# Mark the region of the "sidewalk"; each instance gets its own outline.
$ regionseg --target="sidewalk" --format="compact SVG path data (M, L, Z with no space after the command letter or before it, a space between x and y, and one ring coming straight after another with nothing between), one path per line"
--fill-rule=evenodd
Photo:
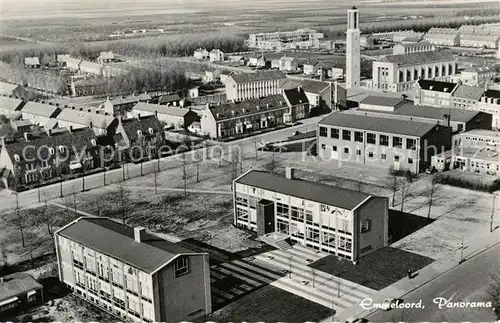
M388 297L400 298L439 277L459 265L461 257L461 250L459 249L452 255L438 260L416 272L418 275L411 279L405 278L379 291L371 296L374 302L381 303ZM500 230L495 230L483 239L476 242L468 246L464 246L463 257L466 261L490 247L500 243ZM365 310L358 304L357 304L335 315L335 321L344 322L351 317L360 318L365 317L378 310L377 309ZM332 316L322 322L332 322Z

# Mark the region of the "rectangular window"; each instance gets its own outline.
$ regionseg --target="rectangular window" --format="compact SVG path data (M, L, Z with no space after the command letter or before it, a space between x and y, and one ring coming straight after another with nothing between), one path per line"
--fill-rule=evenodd
M356 153L358 156L361 156L361 151L362 150L358 149L357 148Z
M413 164L413 159L412 158L408 158L408 164Z
M394 161L399 161L400 157L398 156L394 156Z
M288 218L289 214L289 209L288 205L281 203L278 202L276 205L277 205L277 216L279 216L283 217Z
M386 160L387 158L386 154L381 154L381 158L382 160Z
M345 140L350 141L351 139L351 131L349 130L343 130L342 133L342 139Z
M381 147L382 146L389 146L389 137L386 135L380 135L379 139Z
M416 139L407 138L406 143L406 147L407 149L416 150Z
M339 137L339 129L337 128L332 128L330 129L331 133L330 134L331 138L333 138L338 139Z
M369 158L373 158L374 157L374 153L373 152L369 152L368 155Z
M337 146L332 146L332 151L336 152L337 150Z
M393 136L392 146L394 147L398 147L401 148L402 146L402 138L400 137Z
M321 144L321 149L324 149L322 150L326 149L326 145L325 144Z
M175 260L174 265L174 267L175 277L179 277L189 273L189 258L184 256L180 256L179 258Z
M325 127L319 127L319 136L323 137L327 137L327 128Z
M363 134L362 132L355 131L355 141L358 142L362 142L364 141Z
M361 233L369 232L371 229L371 221L370 219L366 219L361 221Z
M458 124L458 125L457 128L458 126L458 131L463 131L463 124Z
M244 207L247 207L247 203L248 203L246 198L240 196L236 196L236 204Z
M302 222L303 222L304 216L304 209L292 206L291 209L291 220Z
M370 144L376 144L376 135L373 133L367 133L367 143Z
M349 148L347 147L344 148L344 153L347 154L349 154Z

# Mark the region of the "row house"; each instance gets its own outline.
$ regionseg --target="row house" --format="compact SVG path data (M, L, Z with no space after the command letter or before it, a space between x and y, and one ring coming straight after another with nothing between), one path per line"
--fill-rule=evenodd
M163 95L158 98L158 103L159 105L174 106L180 106L181 104L182 99L181 98L179 95L174 93L174 94ZM147 103L149 102L144 102Z
M340 163L344 162L361 164L384 168L418 173L430 165L432 156L450 148L452 131L450 127L429 123L405 120L401 120L385 117L351 114L340 112L333 112L318 123L317 128L317 137L318 155L325 160L329 160Z
M52 121L52 119L56 118L60 114L61 110L57 105L53 105L37 102L29 101L22 107L21 111L22 119L26 120L30 120L34 124L46 127L45 126L49 125Z
M258 98L271 95L276 95L281 93L281 86L286 77L284 74L278 71L260 71L255 73L242 73L229 75L225 84L227 100L234 101L240 101Z
M81 217L55 232L54 239L56 250L59 280L67 286L78 296L123 321L130 322L170 322L193 321L212 312L210 281L209 254L192 251L183 246L162 239L139 227L130 227L107 218L97 217Z
M458 30L453 28L445 28L433 27L425 34L423 38L428 42L435 45L444 46L460 46L460 35Z
M416 32L412 30L404 30L400 31L397 31L392 33L392 41L398 43L408 38L421 39L422 39L425 33L423 32Z
M477 129L472 130L456 134L453 137L453 146L457 147L474 148L484 148L488 147L492 148L497 151L500 151L500 132L495 130Z
M312 29L299 29L294 31L281 31L277 32L265 33L250 34L247 43L250 48L268 49L271 50L281 49L284 47L295 47L296 44L303 42L308 42L312 44L316 39L320 39L324 38L324 34Z
M119 151L121 151L120 156L125 155L127 159L138 161L155 158L161 155L160 148L166 144L165 135L162 124L158 118L154 115L142 116L137 114L137 117L125 119L121 117L117 119L119 121L114 138L115 144Z
M111 51L102 51L104 52L100 52L100 54L98 58L97 57L97 62L101 64L113 62L115 60L115 56L113 52Z
M97 144L97 138L95 134L90 128L74 129L68 129L50 130L45 133L36 134L24 133L23 136L16 136L9 138L2 137L2 146L0 154L0 167L10 170L10 175L8 180L9 186L14 188L46 181L64 174L91 170L99 167L99 148Z
M4 115L8 118L11 118L16 116L20 114L20 109L21 111L22 107L27 103L21 99L5 96L0 96L0 115Z
M415 43L404 43L396 44L393 48L393 55L409 54L416 53L434 51L435 49L434 45L428 42L417 42Z
M382 107L378 109L373 108L369 109L361 109L345 111L348 113L361 114L367 116L377 116L402 120L406 120L443 125L452 128L452 132L458 132L467 131L473 129L490 129L492 120L492 115L477 111L472 111L450 108L443 108L424 106L417 106L410 102L406 102L392 110L386 107Z
M88 127L94 131L97 136L104 135L112 135L115 133L118 122L117 118L106 114L98 110L71 107L62 109L61 113L57 117L58 128L68 128L72 127L73 129L86 128Z
M454 91L458 88L458 83L440 81L423 79L419 79L415 84L414 88L415 92L414 101L416 105L422 105L440 107L450 107L453 105L453 101L452 96Z
M456 73L457 67L456 59L451 52L441 51L429 51L409 54L393 55L386 56L379 60L373 62L373 70L372 82L374 88L383 91L398 92L398 93L410 91L413 87L416 81L420 79L426 79L447 80Z
M15 319L19 314L28 312L30 309L43 303L43 286L35 279L27 273L18 272L0 277L0 318L6 321Z
M207 135L214 139L219 139L233 136L247 132L274 127L285 124L285 122L295 122L294 117L299 115L294 111L294 107L289 107L283 95L277 94L255 99L250 99L236 103L207 104L206 108L201 113L201 130L203 135ZM309 107L309 102L300 103L301 110Z
M469 148L457 147L432 157L432 166L439 171L445 171L454 169L458 169L464 172L471 172L486 175L498 176L500 173L500 165L499 152L494 148L489 147L479 148Z
M282 243L288 241L301 244L313 249L328 253L351 261L355 263L362 257L388 245L388 202L387 198L334 186L299 179L294 177L294 169L286 168L286 177L259 170L250 170L233 181L233 191L234 225L256 231L263 241L271 239Z
M188 108L182 108L178 107L161 105L144 103L138 103L133 107L132 114L134 117L155 115L161 122L166 124L168 127L172 127L178 130L188 128L192 123L196 121L200 121L199 115L195 112Z
M492 49L497 49L499 44L500 37L497 32L497 34L484 35L480 34L460 34L460 46L463 47L487 48Z
M126 116L128 112L131 112L133 107L139 102L143 102L147 103L151 100L151 96L146 93L139 95L134 94L126 97L119 97L110 99L110 97L107 98L103 105L104 110L108 115L115 116Z

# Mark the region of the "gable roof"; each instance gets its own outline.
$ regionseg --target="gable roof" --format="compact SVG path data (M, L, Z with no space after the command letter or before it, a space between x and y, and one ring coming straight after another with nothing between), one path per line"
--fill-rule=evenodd
M489 89L484 92L483 96L490 98L499 98L500 100L500 90Z
M24 60L25 65L40 65L40 62L38 57L25 57Z
M385 62L396 63L400 65L409 65L447 60L455 60L453 53L446 51L429 51L425 52L412 53L395 55L389 55L384 57L379 61Z
M158 99L159 104L168 103L179 101L181 100L180 96L177 94L171 94L169 95L163 95Z
M452 95L454 97L460 98L477 101L481 98L484 92L484 88L480 87L462 85L458 85L457 89L455 91Z
M421 79L417 81L417 82L420 88L424 90L431 90L437 92L452 93L455 88L457 85L457 83L447 82L438 81L430 80L425 80Z
M290 89L287 89L283 90L283 95L287 102L292 106L309 103L308 99L303 89L301 88L294 88Z
M13 84L5 82L0 82L0 94L7 95L12 95L14 90L21 85L16 84Z
M0 301L6 300L13 297L28 293L30 291L41 289L43 286L34 279L31 275L24 273L19 272L3 276L3 282L0 282Z
M66 62L71 58L69 54L58 54L56 57L57 62L61 63Z
M85 127L89 126L91 122L94 128L107 128L115 119L114 117L100 113L96 113L96 111L90 111L92 112L85 111L81 111L78 109L66 108L61 111L57 117L58 120L79 124Z
M122 126L125 132L125 134L131 143L135 142L138 137L137 131L140 130L145 137L150 135L149 131L150 127L154 132L154 134L158 134L162 131L162 127L161 123L156 116L152 115L138 118L133 118L121 120Z
M321 183L297 179L288 179L285 177L265 171L252 170L247 173L234 182L285 194L304 199L337 207L348 210L353 210L364 201L372 195Z
M272 95L261 98L257 98L234 103L223 103L219 105L211 105L209 108L214 117L217 121L235 118L258 113L265 111L279 109L288 108L284 98L282 95Z
M114 59L114 53L111 51L102 51L104 52L100 52L100 56L98 56L102 59Z
M147 232L143 232L141 236L142 242L135 241L134 236L134 228L119 223L107 218L80 218L73 223L59 231L57 234L83 245L98 252L102 253L143 271L150 274L171 261L181 254L194 254L194 252L180 245L167 241Z
M13 155L16 154L20 157L19 163L24 162L24 158L34 160L39 159L36 154L39 153L41 158L50 158L49 153L47 149L37 149L40 147L51 147L55 149L60 146L66 147L72 151L75 149L79 152L86 147L91 147L91 140L96 138L95 133L89 128L82 128L80 129L76 129L71 132L64 130L51 133L53 134L42 133L38 136L31 136L28 141L23 137L16 137L13 141L5 142L5 148L14 163ZM24 149L31 145L37 148L35 149Z
M400 98L391 97L377 96L370 95L362 100L361 100L360 104L365 104L381 106L390 106L394 107L406 99Z
M470 34L461 34L460 38L461 40L486 41L497 42L500 37L499 35L488 35Z
M448 34L453 34L455 35L459 33L458 29L452 28L433 27L428 30L427 34L441 34L439 35Z
M133 110L139 111L143 111L148 112L174 116L183 117L190 112L190 110L186 108L175 107L156 104L151 104L140 102L134 106Z
M361 115L338 112L334 112L329 115L319 122L319 125L326 125L350 128L373 131L421 137L423 136L433 129L437 125L428 123L402 120L387 118Z
M44 104L38 102L28 101L24 106L21 111L24 114L29 114L46 117L49 118L55 118L60 113L61 109L54 105Z
M297 88L298 86L302 86L302 88L306 93L310 93L319 94L331 85L327 82L318 81L314 80L305 80L291 79L287 79L285 83L283 84L282 88L286 89Z
M13 98L5 96L0 96L0 109L5 110L9 110L12 112L21 110L22 106L24 105L24 101L20 99Z
M285 79L286 75L283 73L279 71L258 71L260 72L252 73L245 73L235 74L228 76L231 78L237 83L254 82L261 81L274 80L278 80Z

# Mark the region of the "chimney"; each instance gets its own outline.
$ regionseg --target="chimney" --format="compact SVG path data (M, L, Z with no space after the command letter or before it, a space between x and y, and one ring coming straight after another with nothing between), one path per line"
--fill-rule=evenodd
M134 230L134 240L139 243L142 242L142 235L144 231L145 233L145 228L141 227L135 227Z
M286 178L289 179L293 180L294 178L294 168L290 167L286 167Z

